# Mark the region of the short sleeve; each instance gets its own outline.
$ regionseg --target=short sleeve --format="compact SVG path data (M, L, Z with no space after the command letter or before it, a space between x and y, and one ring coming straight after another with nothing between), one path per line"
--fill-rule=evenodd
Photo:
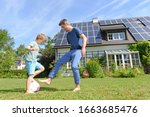
M83 35L83 33L77 26L75 29L78 36L79 38L82 33Z
M35 46L35 42L31 42L28 46L34 47Z
M68 34L67 37L67 41L69 45L70 43L70 42L68 38Z

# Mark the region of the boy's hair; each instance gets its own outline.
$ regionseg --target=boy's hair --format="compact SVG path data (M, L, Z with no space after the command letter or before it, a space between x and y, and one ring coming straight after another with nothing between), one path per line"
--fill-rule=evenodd
M48 40L47 39L46 35L41 33L37 35L36 40L40 39L44 41Z
M63 19L59 22L59 26L67 24L70 25L70 23L67 19Z

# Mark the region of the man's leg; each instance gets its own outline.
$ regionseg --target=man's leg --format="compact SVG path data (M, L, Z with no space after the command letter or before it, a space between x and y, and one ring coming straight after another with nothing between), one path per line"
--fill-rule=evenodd
M58 72L58 71L61 66L69 61L70 61L71 55L70 51L66 53L65 52L64 56L61 57L63 58L61 58L57 61L55 66L51 72L49 73L48 78L49 79L43 80L39 80L39 81L48 85L51 83L53 77L54 78L55 77Z
M76 50L76 51L72 53L72 69L74 77L75 84L75 88L74 91L76 91L80 90L80 75L78 67L81 57L81 50Z

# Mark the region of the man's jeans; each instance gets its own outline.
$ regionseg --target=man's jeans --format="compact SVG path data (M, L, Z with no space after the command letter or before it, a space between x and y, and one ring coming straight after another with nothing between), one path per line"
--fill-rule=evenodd
M48 78L54 78L58 72L59 68L64 64L70 61L71 61L71 65L74 77L75 84L80 84L80 75L78 67L79 61L80 63L81 55L81 50L70 50L70 51L64 54L57 62L55 66L51 72L49 73Z

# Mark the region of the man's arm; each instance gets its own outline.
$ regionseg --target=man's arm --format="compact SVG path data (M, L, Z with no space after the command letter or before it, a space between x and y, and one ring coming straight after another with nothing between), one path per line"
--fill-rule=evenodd
M81 34L80 37L82 40L82 49L81 53L82 51L82 56L85 56L86 54L86 50L87 38L84 34Z

